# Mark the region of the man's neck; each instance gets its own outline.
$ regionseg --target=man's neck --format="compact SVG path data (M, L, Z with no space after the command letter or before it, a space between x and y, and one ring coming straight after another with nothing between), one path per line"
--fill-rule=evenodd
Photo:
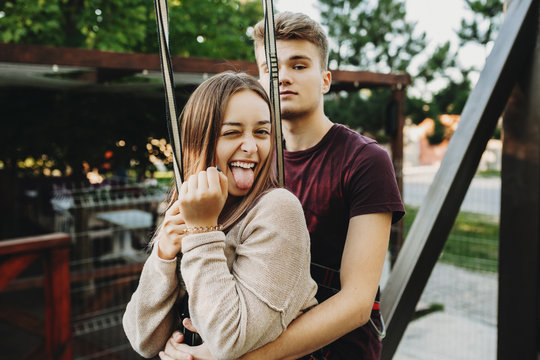
M317 144L323 138L333 125L333 124L323 112L292 120L283 119L283 131L286 144L286 149L289 151L298 151L305 150Z

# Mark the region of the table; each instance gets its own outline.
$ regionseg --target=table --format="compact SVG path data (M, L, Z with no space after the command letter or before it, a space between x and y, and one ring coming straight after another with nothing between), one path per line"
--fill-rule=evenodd
M146 229L150 228L153 224L152 214L148 212L137 209L130 209L128 210L123 210L102 212L96 213L96 218L100 219L120 228L122 231L114 231L113 236L112 253L103 257L104 258L109 258L122 257L134 260L140 260L141 256L141 252L133 248L132 243L132 237L131 230Z

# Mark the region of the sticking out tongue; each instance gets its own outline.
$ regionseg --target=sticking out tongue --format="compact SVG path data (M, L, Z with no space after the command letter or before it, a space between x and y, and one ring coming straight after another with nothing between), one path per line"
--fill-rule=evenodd
M252 169L247 169L235 166L231 166L231 170L237 186L241 190L246 190L250 189L253 184L254 180L254 173Z

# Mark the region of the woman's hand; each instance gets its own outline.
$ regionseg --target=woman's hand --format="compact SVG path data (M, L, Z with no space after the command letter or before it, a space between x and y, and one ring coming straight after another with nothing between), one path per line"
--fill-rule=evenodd
M164 218L162 228L157 236L158 248L158 253L159 257L166 260L173 260L181 250L182 246L182 240L186 227L184 218L180 210L180 202L176 200L166 212Z
M206 170L190 176L181 186L179 199L181 212L184 217L186 225L199 227L202 226L214 226L218 224L218 219L227 199L228 191L228 185L227 178L223 173L218 171L215 167L211 167Z
M204 344L196 346L190 346L183 343L184 339L183 334L177 331L175 331L167 342L164 350L159 353L160 360L212 360L214 359L206 345Z

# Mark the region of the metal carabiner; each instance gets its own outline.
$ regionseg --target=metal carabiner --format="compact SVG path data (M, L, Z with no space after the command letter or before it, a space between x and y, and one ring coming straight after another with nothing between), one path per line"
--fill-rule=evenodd
M370 316L369 321L369 322L371 326L375 332L377 336L381 341L385 338L386 334L386 329L385 322L384 322L382 314L380 314L381 329L378 328Z

